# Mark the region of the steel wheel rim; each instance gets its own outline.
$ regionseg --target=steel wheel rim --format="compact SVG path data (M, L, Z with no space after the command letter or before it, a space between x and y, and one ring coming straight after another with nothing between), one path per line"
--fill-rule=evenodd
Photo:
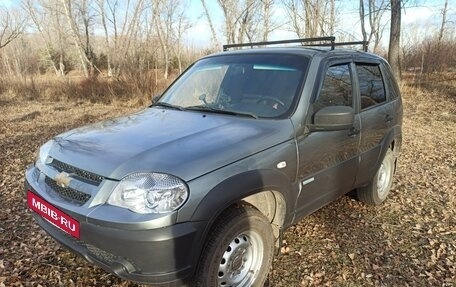
M262 265L264 245L260 235L254 231L246 231L234 237L225 250L220 261L218 272L218 286L223 287L247 287L251 286L257 277Z
M378 172L377 185L378 196L382 199L384 199L387 195L389 188L389 184L391 180L391 176L392 166L388 161L384 160L381 165Z

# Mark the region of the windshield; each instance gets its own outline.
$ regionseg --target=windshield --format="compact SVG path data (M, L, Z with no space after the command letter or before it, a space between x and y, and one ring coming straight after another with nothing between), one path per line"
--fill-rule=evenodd
M157 104L163 107L171 105L175 108L206 111L265 118L275 118L288 116L298 96L308 64L308 59L301 56L274 54L245 54L243 55L228 55L212 57L198 61L179 78L165 93Z

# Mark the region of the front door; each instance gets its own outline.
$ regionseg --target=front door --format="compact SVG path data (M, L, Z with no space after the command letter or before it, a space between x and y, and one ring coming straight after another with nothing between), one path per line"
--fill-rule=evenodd
M298 179L302 182L296 210L297 218L307 215L332 201L353 188L358 168L358 147L360 139L360 117L356 113L354 128L340 131L314 131L297 137L297 142L299 153L299 160ZM323 107L330 106L350 106L355 109L353 97L355 93L353 85L352 67L352 63L338 63L327 67L321 87L312 106L313 114Z

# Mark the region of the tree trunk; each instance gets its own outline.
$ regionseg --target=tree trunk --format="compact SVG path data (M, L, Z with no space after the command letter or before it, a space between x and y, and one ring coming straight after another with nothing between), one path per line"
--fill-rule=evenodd
M106 22L105 8L104 4L104 0L99 0L98 2L100 10L100 15L104 32L105 38L106 52L108 75L108 77L112 77L113 73L111 65L111 50L109 40L109 35Z
M311 15L313 14L311 10L311 4L308 2L310 1L305 1L305 37L314 37L312 36L311 25L311 21L312 17L317 17L317 15Z
M52 58L50 47L52 47L51 40L45 37L45 34L40 23L33 7L32 2L29 0L24 2L24 6L36 27L39 33L45 44L45 45L44 49L49 60L56 75L56 76L60 76L60 71L56 64Z
M330 35L333 36L335 31L336 20L335 13L335 0L331 0L330 7Z
M390 38L388 56L388 60L390 64L397 81L400 82L401 78L400 61L400 49L401 15L401 0L391 0L391 21Z
M57 30L58 38L58 42L59 48L58 46L59 52L59 65L58 72L59 76L65 76L64 54L63 32L60 28L61 26L62 28L60 21L60 13L58 12L58 8L56 7L55 9L54 16L56 23L57 27L59 27ZM57 7L57 2L56 5Z
M71 33L74 43L77 48L78 53L81 64L83 69L84 75L87 79L89 76L89 71L87 65L89 61L86 56L79 37L77 30L77 28L71 13L71 4L70 0L62 0L65 10L65 14L67 18L69 24L71 28Z
M156 28L157 34L163 54L164 60L164 79L168 79L169 69L169 44L167 40L168 36L169 36L165 31L163 27L167 23L163 24L160 15L162 7L162 3L158 1L154 3L154 15L153 15Z
M272 15L271 8L272 10L273 1L271 0L263 0L263 35L262 40L264 41L268 41L269 35L270 30L271 32L271 21Z
M360 0L360 7L359 12L361 28L362 35L362 39L364 42L367 41L367 35L365 25L365 15L364 0Z
M439 32L438 40L439 44L440 44L443 38L445 29L446 19L447 14L448 10L448 0L446 0L444 5L444 9L442 11L442 19L441 26Z
M201 0L202 5L205 12L206 17L208 21L209 26L211 31L212 44L214 47L215 48L219 48L220 46L219 42L217 38L217 35L214 28L213 23L208 10L206 4L205 0Z

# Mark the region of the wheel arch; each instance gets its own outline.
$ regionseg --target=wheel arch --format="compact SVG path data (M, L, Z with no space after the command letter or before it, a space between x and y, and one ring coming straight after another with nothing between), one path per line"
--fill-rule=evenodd
M274 232L274 236L276 239L280 237L282 229L284 225L286 213L286 204L285 200L283 196L280 192L272 190L267 190L256 193L242 199L237 203L247 203L251 205L260 211L268 219L272 226Z
M390 149L392 150L395 158L399 156L401 150L402 142L402 134L400 128L396 127L396 128L391 129L389 133L384 137L382 144L381 152L380 153L375 166L376 166L375 170L378 170L384 157L385 157L387 150Z
M295 199L296 195L294 195L291 180L283 174L274 170L254 170L235 175L221 182L207 194L193 213L192 220L195 221L207 220L208 222L205 234L206 237L213 224L222 213L225 210L236 204L248 203L256 208L268 218L273 226L275 237L279 237L280 229L291 220L290 209L294 206L292 203Z

